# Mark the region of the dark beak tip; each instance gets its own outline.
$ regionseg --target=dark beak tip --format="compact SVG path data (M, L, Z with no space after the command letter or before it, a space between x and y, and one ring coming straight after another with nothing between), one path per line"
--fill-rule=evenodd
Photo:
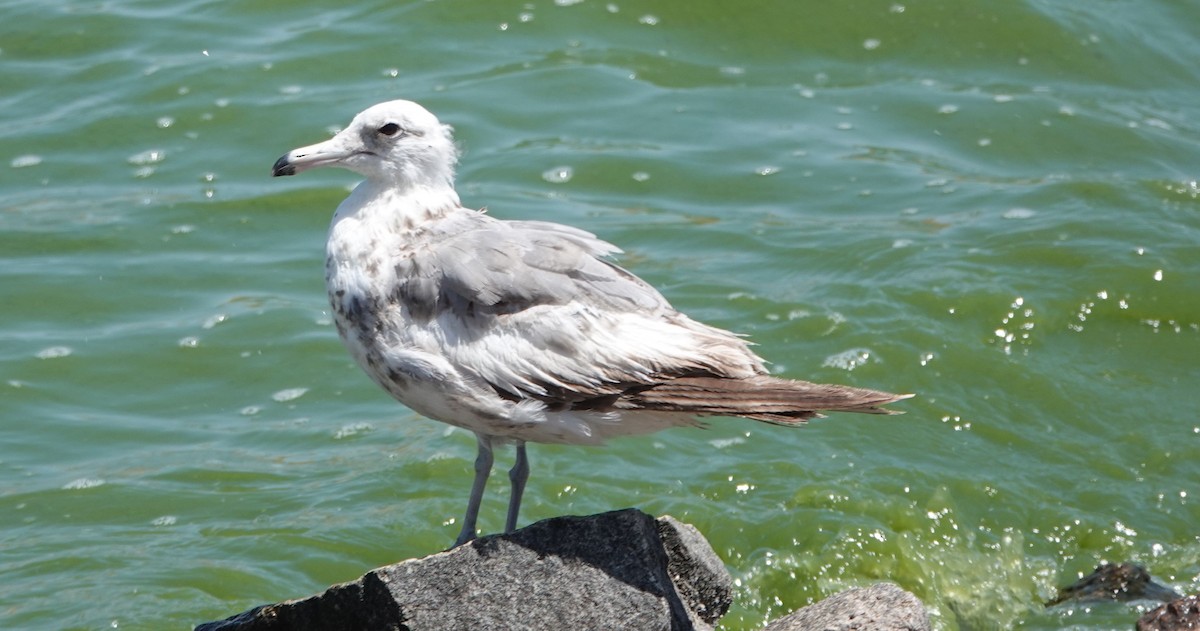
M296 171L294 166L290 163L287 155L284 155L275 162L272 168L272 176L274 177L295 175Z

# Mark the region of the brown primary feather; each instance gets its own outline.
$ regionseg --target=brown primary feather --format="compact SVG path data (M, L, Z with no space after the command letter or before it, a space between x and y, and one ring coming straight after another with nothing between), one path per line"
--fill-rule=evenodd
M629 392L614 402L614 408L679 412L703 415L736 416L785 425L802 424L806 419L823 416L820 412L831 411L879 414L901 414L878 406L909 398L911 394L900 395L860 388L830 384L819 384L760 375L747 378L682 377Z

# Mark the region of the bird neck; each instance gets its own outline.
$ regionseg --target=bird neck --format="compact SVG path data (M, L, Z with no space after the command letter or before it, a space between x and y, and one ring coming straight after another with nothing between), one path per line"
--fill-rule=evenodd
M368 179L357 186L338 208L333 222L351 218L373 224L384 223L391 230L410 230L432 220L437 219L461 207L459 197L451 185L432 186L420 184L397 186L393 183L384 184Z
M337 209L330 226L326 247L326 282L331 296L340 295L358 296L371 295L391 286L391 279L395 273L394 259L413 247L427 227L451 213L462 212L457 195L452 188L378 186L369 180L359 185Z

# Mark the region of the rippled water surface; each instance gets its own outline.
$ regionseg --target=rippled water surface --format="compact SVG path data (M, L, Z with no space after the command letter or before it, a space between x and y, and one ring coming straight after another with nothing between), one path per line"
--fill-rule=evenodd
M1200 592L1200 184L1200 4L1192 2L919 2L505 1L359 2L338 8L277 0L154 2L8 2L0 31L0 627L8 629L178 629L355 578L371 567L444 549L456 534L471 476L474 438L419 417L384 396L350 363L329 321L322 282L323 232L355 176L334 171L272 181L268 167L286 150L322 139L370 103L400 97L421 101L458 130L463 202L503 217L562 221L594 232L627 250L620 260L696 318L748 334L780 375L918 393L899 418L837 415L798 431L729 419L595 448L534 446L523 521L632 506L692 522L705 533L737 581L736 602L723 628L745 630L844 588L892 579L927 603L937 629L1130 629L1139 606L1122 604L1044 609L1040 603L1101 561L1135 560L1181 592ZM484 503L483 530L502 527L507 482L499 475Z

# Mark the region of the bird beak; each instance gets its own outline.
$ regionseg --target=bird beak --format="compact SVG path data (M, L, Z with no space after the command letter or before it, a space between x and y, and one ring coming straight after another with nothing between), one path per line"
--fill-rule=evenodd
M342 134L338 134L327 141L295 149L279 158L272 167L272 175L276 177L293 175L309 169L338 163L352 156L355 152L347 147L346 141Z

